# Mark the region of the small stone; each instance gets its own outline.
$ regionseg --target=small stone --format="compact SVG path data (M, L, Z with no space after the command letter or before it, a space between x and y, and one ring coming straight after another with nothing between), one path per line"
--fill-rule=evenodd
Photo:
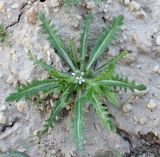
M152 99L147 103L146 107L151 110L154 110L155 109L157 105L155 101Z
M0 112L5 111L7 109L6 105L1 105L0 108Z
M121 62L123 65L130 64L135 61L136 61L136 55L134 54L127 54L122 60Z
M141 118L140 116L139 123L140 125L144 125L147 121L147 118L143 116Z
M7 118L5 117L3 112L0 112L0 124L6 124Z
M134 89L134 94L137 96L142 96L148 93L149 89L148 87L146 90L140 91L136 89Z
M0 2L0 12L4 13L4 3Z
M154 73L158 73L158 72L160 68L160 66L159 65L155 65L152 70Z
M91 2L86 2L86 5L87 9L91 9L91 10L95 8L95 3L90 1Z
M138 11L141 7L140 4L134 1L131 1L131 3L129 5L130 10L134 11Z
M127 5L131 4L130 3L130 0L124 0L124 4Z
M139 10L141 11L136 12L136 16L140 19L146 20L147 19L147 15L145 11L142 9Z
M37 20L37 13L33 10L31 11L27 14L27 22L30 24L35 25Z
M22 153L26 151L26 149L22 147L19 147L17 150L17 151L22 152Z
M156 45L159 46L160 46L160 35L158 35L156 39Z
M122 108L124 113L127 113L132 111L132 106L129 104L125 105L124 104L123 108Z
M16 105L19 112L23 112L25 108L26 104L26 102L24 101L19 101Z
M19 4L14 4L10 6L12 7L10 8L14 9L18 9L19 8Z

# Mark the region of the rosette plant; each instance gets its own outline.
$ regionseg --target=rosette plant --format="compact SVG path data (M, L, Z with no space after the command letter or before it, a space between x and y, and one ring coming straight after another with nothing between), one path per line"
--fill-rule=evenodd
M117 37L117 32L123 23L123 16L121 15L113 18L112 23L104 28L101 34L93 47L89 53L88 50L88 38L90 30L90 25L92 20L91 15L87 15L84 20L82 30L80 42L80 48L78 49L75 45L73 39L67 49L55 28L51 23L51 21L47 19L43 13L39 13L38 18L39 16L40 25L43 32L47 37L47 38L50 43L51 47L55 49L60 58L68 65L69 69L68 71L60 71L56 69L52 66L48 64L41 60L35 60L35 64L42 66L48 72L50 76L48 79L42 80L35 80L30 83L20 85L15 93L10 94L5 101L19 101L22 97L28 98L40 92L49 92L53 93L59 91L60 96L56 103L52 107L50 115L46 121L42 133L46 133L49 128L53 128L56 122L56 118L60 115L61 111L69 104L71 105L72 122L72 126L74 137L74 139L78 149L81 149L83 145L83 140L84 122L83 118L84 110L84 106L87 104L91 104L100 120L101 124L107 129L112 131L116 131L116 128L112 119L109 115L110 113L106 106L102 105L102 98L106 98L113 106L117 107L119 106L118 101L117 89L127 91L127 89L132 91L135 89L140 90L144 90L147 88L142 84L136 84L135 81L129 81L128 78L124 78L115 73L115 64L125 55L123 52L108 60L96 67L93 65L96 61L105 51L109 46L113 40Z

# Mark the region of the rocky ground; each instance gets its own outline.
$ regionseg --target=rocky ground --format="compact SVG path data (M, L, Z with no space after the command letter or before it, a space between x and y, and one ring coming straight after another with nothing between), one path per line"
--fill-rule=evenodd
M136 91L133 93L120 93L121 104L122 106L121 110L110 107L110 111L115 118L118 128L118 133L110 133L101 127L92 109L86 115L85 121L86 123L86 132L85 151L82 157L110 157L112 149L117 149L126 157L160 157L160 125L158 125L160 121L160 96L160 26L160 0L107 0L102 3L94 3L93 1L85 0L81 6L67 10L59 0L48 0L41 2L38 0L0 0L0 21L7 29L9 35L6 42L0 43L0 112L0 151L6 151L12 149L25 152L32 157L80 157L76 153L70 134L70 125L67 117L68 113L64 111L64 119L57 123L56 127L47 134L40 138L36 136L36 132L41 128L43 120L47 117L48 110L44 112L44 108L35 107L32 102L21 101L17 103L6 103L5 99L8 94L13 91L18 84L38 78L42 79L47 77L47 74L41 69L33 64L28 55L29 50L40 59L42 58L59 69L64 68L60 60L43 36L40 30L37 19L37 11L43 11L52 20L60 32L61 36L65 39L68 34L74 38L78 46L80 33L80 26L82 22L83 16L87 10L92 10L95 14L91 31L90 45L92 45L102 27L106 23L110 22L113 16L123 14L125 18L123 27L121 31L119 39L114 42L103 58L113 56L121 50L124 49L128 51L127 55L117 67L117 71L126 75L132 80L143 83L149 88L143 92ZM47 99L45 104L49 103Z

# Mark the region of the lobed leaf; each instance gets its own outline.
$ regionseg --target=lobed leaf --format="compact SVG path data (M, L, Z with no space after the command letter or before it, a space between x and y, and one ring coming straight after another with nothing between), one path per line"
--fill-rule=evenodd
M27 98L31 96L36 94L41 91L42 92L44 92L49 91L54 89L52 88L56 88L59 87L59 84L55 83L54 80L50 79L51 80L40 80L32 81L31 83L23 84L18 88L16 93L13 93L9 95L6 99L6 101L18 101L23 97L27 97Z
M105 85L116 88L124 89L126 92L128 88L129 89L132 91L134 91L134 89L136 89L140 91L146 90L146 87L142 84L136 85L135 81L130 82L129 83L128 78L124 78L126 79L119 77L121 76L116 75L118 76L114 77L111 79L99 81L97 83L101 85Z
M51 46L56 49L59 56L67 63L74 72L76 69L72 61L65 50L60 38L59 37L59 36L56 29L55 28L51 26L51 21L47 20L44 14L42 13L40 13L38 14L39 20L41 23L41 25L40 25L43 31L43 33L47 35L49 37L47 37L50 42Z
M106 107L102 106L101 102L99 101L98 96L97 97L94 93L92 96L92 100L93 106L94 107L99 118L102 124L103 125L110 131L111 131L115 132L116 130L116 129L111 118L107 115L109 115L109 112L108 112Z
M104 51L110 44L115 37L118 30L123 23L121 22L123 22L123 18L125 18L121 15L118 16L113 18L113 20L111 26L105 28L104 31L101 36L98 40L91 52L87 67L86 66L86 70L89 70L90 69L92 65L98 57L104 53Z
M54 68L52 68L54 67L48 64L42 60L35 60L35 62L34 63L43 67L51 76L59 78L66 78L70 77L66 74L59 71Z
M68 87L62 94L58 101L56 102L55 106L52 107L51 113L49 117L46 121L45 126L44 124L44 128L41 132L41 134L43 134L48 132L49 128L53 128L54 124L56 120L56 117L58 117L60 113L68 104L70 100L70 97L72 93L73 92L71 87Z
M125 53L124 51L119 53L118 54L108 61L101 66L96 69L96 74L97 74L109 68L110 65L115 64L120 60L126 55L126 51Z

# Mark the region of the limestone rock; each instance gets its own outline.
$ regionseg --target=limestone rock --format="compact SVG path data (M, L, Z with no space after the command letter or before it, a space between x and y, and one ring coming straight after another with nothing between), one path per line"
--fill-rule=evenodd
M147 103L146 107L151 110L154 110L155 109L157 105L155 101L152 99Z
M132 111L132 107L131 104L126 104L128 105L124 105L123 108L123 112L126 113L131 112Z
M3 112L0 112L0 124L6 124L7 119L6 116L5 117Z
M26 104L26 102L24 101L19 101L16 105L19 112L23 112L25 108Z

